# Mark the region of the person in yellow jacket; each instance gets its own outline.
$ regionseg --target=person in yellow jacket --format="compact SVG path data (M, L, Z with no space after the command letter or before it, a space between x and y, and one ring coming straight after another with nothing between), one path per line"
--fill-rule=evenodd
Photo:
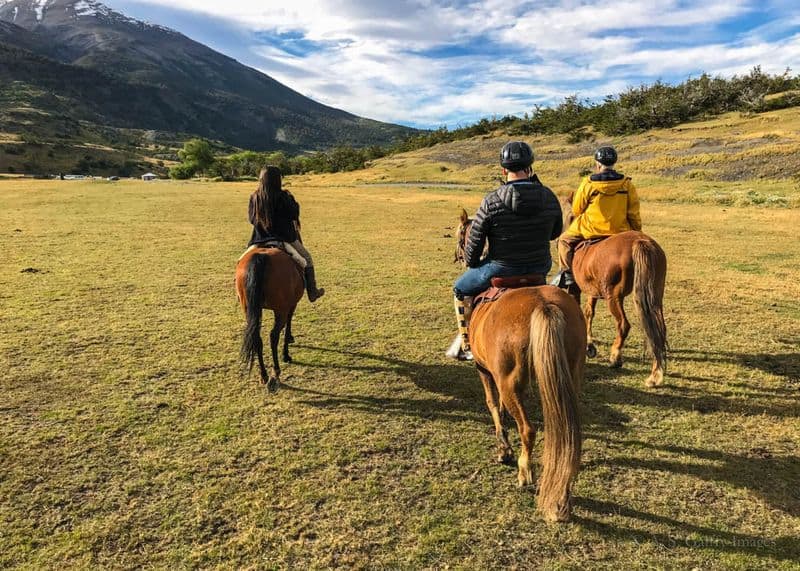
M613 147L605 146L597 149L594 156L595 162L595 173L583 180L573 199L572 208L575 217L568 229L558 238L558 247L560 271L553 281L553 285L568 289L575 284L571 269L575 248L586 239L608 236L630 230L641 230L641 223L638 194L630 178L618 172L613 168L617 161L617 153Z

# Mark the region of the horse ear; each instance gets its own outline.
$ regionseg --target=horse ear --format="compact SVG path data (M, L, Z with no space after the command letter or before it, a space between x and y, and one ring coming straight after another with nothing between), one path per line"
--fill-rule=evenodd
M467 209L462 208L462 210L460 214L460 222L463 224L467 222L469 218L468 214L466 210Z

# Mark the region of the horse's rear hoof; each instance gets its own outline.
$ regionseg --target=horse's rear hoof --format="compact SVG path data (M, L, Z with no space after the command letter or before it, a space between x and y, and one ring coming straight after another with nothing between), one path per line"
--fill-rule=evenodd
M290 355L289 354L285 354L284 356L283 354L283 362L286 363L292 363L292 359Z
M272 377L266 382L267 388L269 393L273 393L277 392L280 384L278 378L274 377Z
M292 335L288 335L290 336L287 336L287 343L291 344L295 343L295 339Z
M597 355L597 350L594 344L589 344L586 350L586 354L588 358L595 358Z

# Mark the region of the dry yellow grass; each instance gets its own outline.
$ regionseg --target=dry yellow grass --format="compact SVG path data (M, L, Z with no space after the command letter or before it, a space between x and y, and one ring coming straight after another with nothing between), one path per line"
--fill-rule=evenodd
M601 136L596 141L569 144L565 135L522 137L534 147L536 158L535 168L541 179L559 193L566 194L575 189L580 181L579 173L592 167L592 152L601 142L616 145L620 155L619 169L632 177L648 200L727 205L755 205L779 207L800 207L800 108L792 108L753 116L731 113L706 121L685 124L668 129L653 130L638 135L609 138ZM473 185L477 188L486 188L497 182L498 172L496 164L500 148L510 137L504 135L463 140L376 160L369 170L305 177L302 184L321 186L346 186L357 184L436 182Z
M633 329L623 370L610 370L601 360L589 362L581 408L586 440L572 524L551 527L535 517L533 497L516 489L514 471L490 462L495 441L479 381L471 366L447 361L442 354L454 331L449 289L459 270L451 262L453 228L459 205L474 210L484 193L480 190L332 186L293 179L290 186L303 206L304 234L329 294L313 307L304 301L297 312L295 363L285 369L286 388L273 397L238 373L237 352L243 322L232 291L233 266L249 235L245 209L252 184L58 182L0 181L0 314L0 371L0 567L48 568L487 568L554 569L613 568L795 569L800 556L797 535L800 528L798 392L800 381L799 210L643 202L644 227L664 246L670 261L665 312L673 349L666 388L645 390L648 361L640 357L641 336ZM595 330L603 355L612 337L612 326L601 304Z

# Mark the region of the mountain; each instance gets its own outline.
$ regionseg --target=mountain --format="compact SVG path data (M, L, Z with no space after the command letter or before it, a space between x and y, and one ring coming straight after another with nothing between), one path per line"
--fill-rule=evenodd
M358 146L389 143L412 133L413 129L362 118L311 100L262 73L217 52L173 30L126 17L93 0L0 0L0 103L19 109L36 109L43 116L67 123L86 122L105 127L150 130L162 133L198 135L238 147L260 150L282 149L292 151L322 149L341 144ZM14 121L0 115L0 131L15 131L2 123Z

